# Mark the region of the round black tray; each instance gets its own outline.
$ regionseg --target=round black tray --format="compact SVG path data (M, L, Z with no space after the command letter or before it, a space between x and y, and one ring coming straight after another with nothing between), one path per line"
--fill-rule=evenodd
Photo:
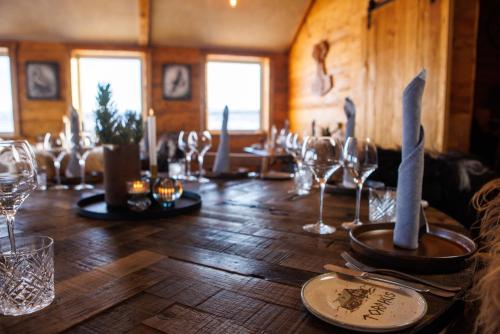
M78 214L81 216L94 219L105 220L142 220L163 218L177 215L199 209L202 203L200 195L196 193L185 190L181 198L175 201L175 205L173 207L165 208L154 202L150 208L142 212L135 212L125 208L109 208L106 203L104 194L100 194L94 195L80 199L77 203Z

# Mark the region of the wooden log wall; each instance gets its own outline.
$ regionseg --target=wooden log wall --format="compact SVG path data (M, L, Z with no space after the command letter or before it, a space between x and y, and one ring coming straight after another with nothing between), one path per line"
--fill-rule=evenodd
M146 106L154 108L157 118L158 139L162 133L183 129L192 130L202 130L205 108L205 65L206 55L212 51L192 48L154 47L86 45L40 42L16 41L0 42L0 46L7 46L11 51L12 61L16 64L14 76L16 83L17 93L14 97L19 104L20 129L18 136L32 140L47 132L57 133L63 129L62 119L71 104L71 86L70 59L72 50L77 49L102 50L125 50L144 51L147 60L145 65L147 69L146 78ZM259 53L252 50L251 54L265 56L270 58L270 74L271 78L270 97L270 124L276 124L282 126L288 112L288 55L284 53ZM56 100L28 100L26 92L25 66L27 61L53 61L59 64L60 97ZM167 101L163 99L162 88L163 80L162 75L164 63L177 63L190 64L192 68L192 98L188 101ZM231 146L234 151L241 151L241 148L258 141L265 136L265 132L246 135L236 135L232 136ZM217 50L212 53L235 53L235 50ZM212 150L217 150L217 136L216 136ZM239 50L236 54L247 54Z
M357 107L356 130L358 136L367 136L383 147L399 147L401 142L402 93L405 86L422 68L426 68L428 73L423 102L422 122L426 131L426 149L438 151L457 149L466 151L468 147L473 90L473 69L475 37L474 26L477 21L477 1L445 0L395 0L377 9L371 14L371 25L368 29L367 2L362 0L345 1L339 0L316 0L290 51L290 93L289 102L292 127L297 130L309 129L312 120L316 120L319 127L334 126L338 122L344 122L343 101L346 96L351 96ZM311 90L316 74L316 64L312 56L313 45L326 39L331 47L325 63L328 72L334 75L335 88L322 97ZM453 27L458 35L453 40Z

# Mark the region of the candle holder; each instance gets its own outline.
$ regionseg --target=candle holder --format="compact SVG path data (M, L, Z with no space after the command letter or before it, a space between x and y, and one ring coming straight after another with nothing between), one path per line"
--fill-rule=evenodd
M147 210L150 207L152 203L148 196L150 192L150 185L148 180L135 180L126 182L127 190L129 197L127 201L127 205L131 211L140 212Z
M183 192L183 188L182 184L179 180L175 180L170 178L158 178L155 182L153 186L153 196L156 201L162 206L167 208L175 206L175 201L181 197Z

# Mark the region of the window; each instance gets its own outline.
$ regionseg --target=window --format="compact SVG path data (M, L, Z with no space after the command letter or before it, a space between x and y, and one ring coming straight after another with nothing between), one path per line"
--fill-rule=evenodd
M0 48L0 134L4 134L11 135L15 133L14 117L13 100L12 91L11 68L10 60L7 48Z
M83 126L85 131L94 131L95 125L95 120L94 111L97 106L96 100L97 86L100 83L111 83L112 98L119 113L123 113L128 110L132 110L142 114L143 101L142 92L142 56L136 53L120 52L98 52L82 51L75 53L71 60L72 88L73 105L78 109L83 119Z
M206 81L207 87L207 111L206 124L208 130L221 130L223 108L227 105L230 111L228 129L234 131L260 131L267 128L268 108L268 59L255 57L221 56L212 55L208 57L207 66L207 77Z

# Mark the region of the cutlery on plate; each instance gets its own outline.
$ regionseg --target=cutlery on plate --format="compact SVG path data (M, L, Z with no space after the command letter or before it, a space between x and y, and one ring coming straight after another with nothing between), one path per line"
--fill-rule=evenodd
M451 292L424 286L424 285L417 283L408 282L397 278L376 274L369 273L329 264L324 265L324 269L338 273L353 277L364 279L368 279L396 285L410 289L419 292L423 292L432 294L441 297L447 298L451 298L455 296L455 293Z
M456 286L445 286L438 283L434 282L415 276L391 269L379 268L372 267L361 262L356 259L350 254L345 251L341 253L341 257L347 262L351 264L358 270L365 272L372 273L376 273L388 275L396 275L402 278L411 280L430 286L444 290L449 291L459 291L463 288Z

